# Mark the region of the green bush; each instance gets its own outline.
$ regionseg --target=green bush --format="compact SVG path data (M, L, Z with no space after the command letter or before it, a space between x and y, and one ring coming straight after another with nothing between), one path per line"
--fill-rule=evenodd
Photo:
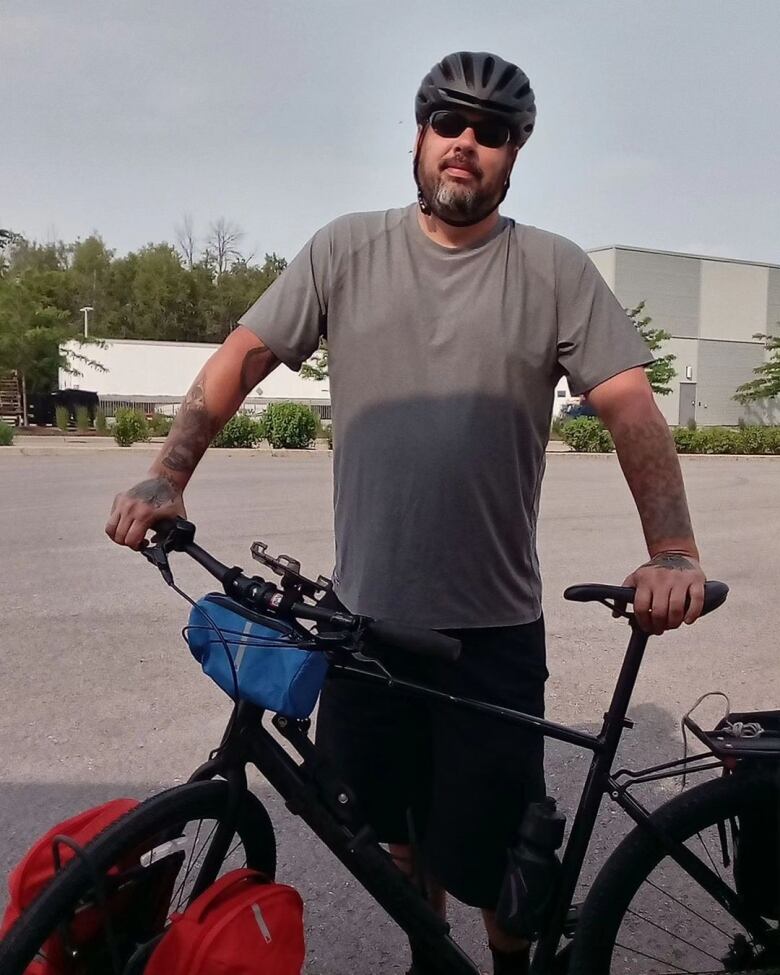
M69 428L70 418L70 413L67 407L61 405L56 407L55 411L56 421L56 426L63 432L67 432Z
M269 404L261 418L260 422L263 439L267 440L273 448L305 448L310 446L316 433L317 421L312 410L302 404L291 402Z
M115 423L113 429L114 438L119 446L129 446L134 443L148 441L150 437L148 423L144 414L136 410L128 408L119 408L116 413Z
M562 430L567 423L572 421L562 416L556 416L553 420L551 426L551 439L562 439Z
M610 433L596 417L581 417L569 421L562 425L560 435L562 440L576 452L587 452L608 453L614 451L614 446Z
M740 448L739 453L752 454L780 454L780 426L751 426L745 425L737 431Z
M95 417L95 428L97 433L103 435L107 434L107 422L105 412L103 409L99 408L96 412Z
M673 437L678 454L700 453L703 440L702 434L705 432L701 431L687 427L678 427L673 430Z
M701 439L701 452L708 454L733 454L740 453L740 435L738 430L732 430L719 427L711 427L705 431L701 431L704 435Z
M9 446L13 444L14 436L14 431L12 427L0 419L0 446Z
M713 455L736 454L780 454L780 426L769 426L741 425L736 428L711 427L693 430L683 427L676 428L672 434L679 454L709 454Z
M212 446L223 448L254 448L263 438L260 422L246 413L238 413L231 418L212 442Z
M89 431L92 425L89 410L86 406L78 406L76 409L76 428L81 433Z
M165 414L154 412L149 422L149 428L152 436L161 437L167 436L173 424L174 418Z

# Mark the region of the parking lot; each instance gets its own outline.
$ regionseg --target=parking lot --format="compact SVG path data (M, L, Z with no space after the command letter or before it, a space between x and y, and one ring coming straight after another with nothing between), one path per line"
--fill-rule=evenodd
M142 796L184 780L217 742L229 712L228 701L201 673L180 638L188 609L140 556L110 544L102 530L114 493L142 478L149 456L142 452L81 452L56 456L0 455L0 549L2 553L0 660L2 754L0 796L0 870L4 876L35 836L58 820L86 806L120 794ZM630 713L637 725L625 738L623 757L635 765L671 759L682 753L679 718L705 690L727 691L735 710L780 705L780 598L780 459L689 458L682 461L705 571L733 588L726 606L695 626L651 642ZM538 535L544 573L550 678L547 711L553 719L593 730L601 720L627 638L626 628L600 607L564 603L562 589L575 582L619 582L646 557L639 522L615 458L553 455L549 458ZM250 565L249 542L263 538L272 552L300 558L305 574L329 573L333 562L330 455L274 458L260 452L210 452L188 491L188 511L203 545L228 564ZM319 975L405 970L402 940L343 870L280 805L257 775L252 784L268 802L279 832L280 877L298 886L307 902L310 972ZM548 750L548 788L571 817L586 759L568 746ZM480 957L481 932L475 912L455 908L456 936ZM606 808L593 848L597 862L625 827L620 814ZM178 583L194 597L209 589L209 577L181 556L174 566ZM718 703L704 713L718 718Z

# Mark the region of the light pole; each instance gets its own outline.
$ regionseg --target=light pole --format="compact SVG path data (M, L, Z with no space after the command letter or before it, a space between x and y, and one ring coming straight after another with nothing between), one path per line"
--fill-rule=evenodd
M91 312L95 309L91 306L86 306L79 309L84 315L84 337L87 338L88 336L88 318L89 312Z

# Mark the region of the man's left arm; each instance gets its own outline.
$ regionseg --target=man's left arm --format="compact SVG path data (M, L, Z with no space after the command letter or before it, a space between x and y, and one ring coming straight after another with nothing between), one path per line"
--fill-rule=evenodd
M636 504L643 528L650 559L626 578L624 585L637 588L634 606L639 623L646 631L657 634L685 623L694 623L703 607L705 576L699 564L699 555L693 533L679 461L669 427L657 407L644 369L639 367L620 373L590 390L586 397L612 435L621 467Z

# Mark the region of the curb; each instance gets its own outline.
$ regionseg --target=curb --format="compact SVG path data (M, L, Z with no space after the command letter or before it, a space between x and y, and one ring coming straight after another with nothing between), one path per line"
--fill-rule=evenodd
M0 446L0 457L8 454L16 456L36 457L45 456L67 456L82 455L86 453L99 454L127 454L131 452L157 453L160 444L135 444L129 447L109 446L94 446L90 444L72 444L67 446L50 446L46 445L36 446ZM332 457L332 451L328 449L284 449L262 448L242 449L214 448L214 451L222 455L261 456L279 458L291 457L300 459L307 458L315 458L319 459Z
M48 445L0 446L0 457L7 455L31 457L81 455L88 452L97 453L126 454L130 452L142 452L155 453L159 448L160 443L136 444L129 447L120 447L116 445L98 445L88 442L73 442L67 445ZM320 448L298 449L253 448L248 449L212 448L218 454L230 456L247 456L320 460L333 457L333 450ZM780 454L686 454L676 455L682 460L727 459L733 461L780 461ZM546 456L566 456L602 459L616 458L615 452L606 453L594 452L578 452L568 448L547 448Z
M780 461L780 454L712 454L700 453L696 454L678 453L677 457L681 460L689 460L724 459L734 461ZM547 451L547 455L555 455L603 459L613 458L617 460L617 455L614 451L609 453L595 452L578 452L570 449L565 451Z

